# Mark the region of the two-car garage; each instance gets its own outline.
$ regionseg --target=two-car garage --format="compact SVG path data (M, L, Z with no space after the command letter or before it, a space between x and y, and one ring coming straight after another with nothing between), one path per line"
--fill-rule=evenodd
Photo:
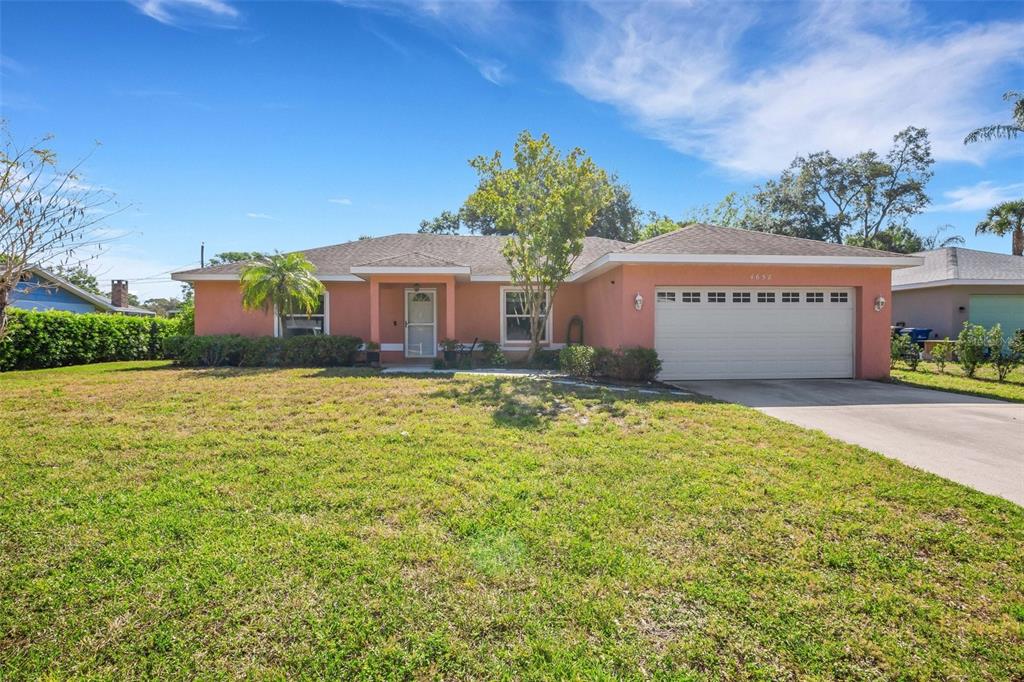
M676 287L655 288L655 347L663 363L661 379L681 379L849 378L855 376L856 292L854 288L813 288L792 286L777 288L743 287Z

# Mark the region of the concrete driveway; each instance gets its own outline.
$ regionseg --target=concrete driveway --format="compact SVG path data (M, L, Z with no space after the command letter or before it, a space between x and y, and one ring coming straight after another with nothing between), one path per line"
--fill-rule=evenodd
M918 468L1024 505L1024 405L937 391L869 381L845 380L671 381L677 387L724 401L747 405L777 418L805 427L820 430L838 439L860 445Z

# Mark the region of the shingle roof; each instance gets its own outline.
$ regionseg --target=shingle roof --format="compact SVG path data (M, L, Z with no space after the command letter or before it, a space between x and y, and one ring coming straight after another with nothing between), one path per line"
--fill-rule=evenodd
M447 235L409 233L370 238L301 251L317 269L319 276L352 275L351 268L386 267L469 267L473 276L509 276L509 267L502 253L503 236ZM573 266L575 273L607 254L683 255L849 257L891 257L895 255L887 252L733 228L696 224L635 244L595 237L586 237L582 255ZM191 275L237 275L245 263L231 263L175 273L184 280Z
M411 252L355 264L356 267L444 267L448 266L455 267L467 267L463 264L428 255L420 252Z
M435 267L446 264L470 267L473 275L506 275L510 272L502 251L504 236L443 235L411 233L370 238L301 251L317 269L318 276L333 276L351 274L351 268L372 265L392 267ZM579 269L608 252L625 249L628 243L594 237L586 237L582 256L577 261L574 269ZM245 263L231 263L177 273L181 275L198 274L238 274Z
M925 260L922 265L893 272L893 286L962 280L1004 281L1024 284L1024 257L956 247L948 247L912 254Z
M630 246L626 252L646 253L725 255L750 255L862 257L893 257L893 253L866 248L836 244L813 240L736 228L721 227L704 224L693 224L680 229Z

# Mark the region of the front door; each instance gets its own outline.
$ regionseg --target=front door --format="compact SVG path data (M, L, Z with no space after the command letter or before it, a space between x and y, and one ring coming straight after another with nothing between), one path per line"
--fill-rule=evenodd
M432 290L420 290L406 289L405 294L405 316L406 320L405 335L405 358L427 358L435 356L437 344L436 335L436 292Z

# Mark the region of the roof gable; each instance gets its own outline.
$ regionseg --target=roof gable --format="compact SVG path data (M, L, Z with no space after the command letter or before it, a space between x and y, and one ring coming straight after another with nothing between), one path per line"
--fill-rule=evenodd
M706 224L693 224L630 246L626 251L634 253L692 254L715 255L861 257L893 257L893 253L872 249L831 243L814 240L737 228L714 226Z
M924 260L920 266L894 272L893 277L893 286L920 286L944 284L954 285L960 282L986 282L1014 284L1024 284L1024 257L957 247L946 247L912 254Z

